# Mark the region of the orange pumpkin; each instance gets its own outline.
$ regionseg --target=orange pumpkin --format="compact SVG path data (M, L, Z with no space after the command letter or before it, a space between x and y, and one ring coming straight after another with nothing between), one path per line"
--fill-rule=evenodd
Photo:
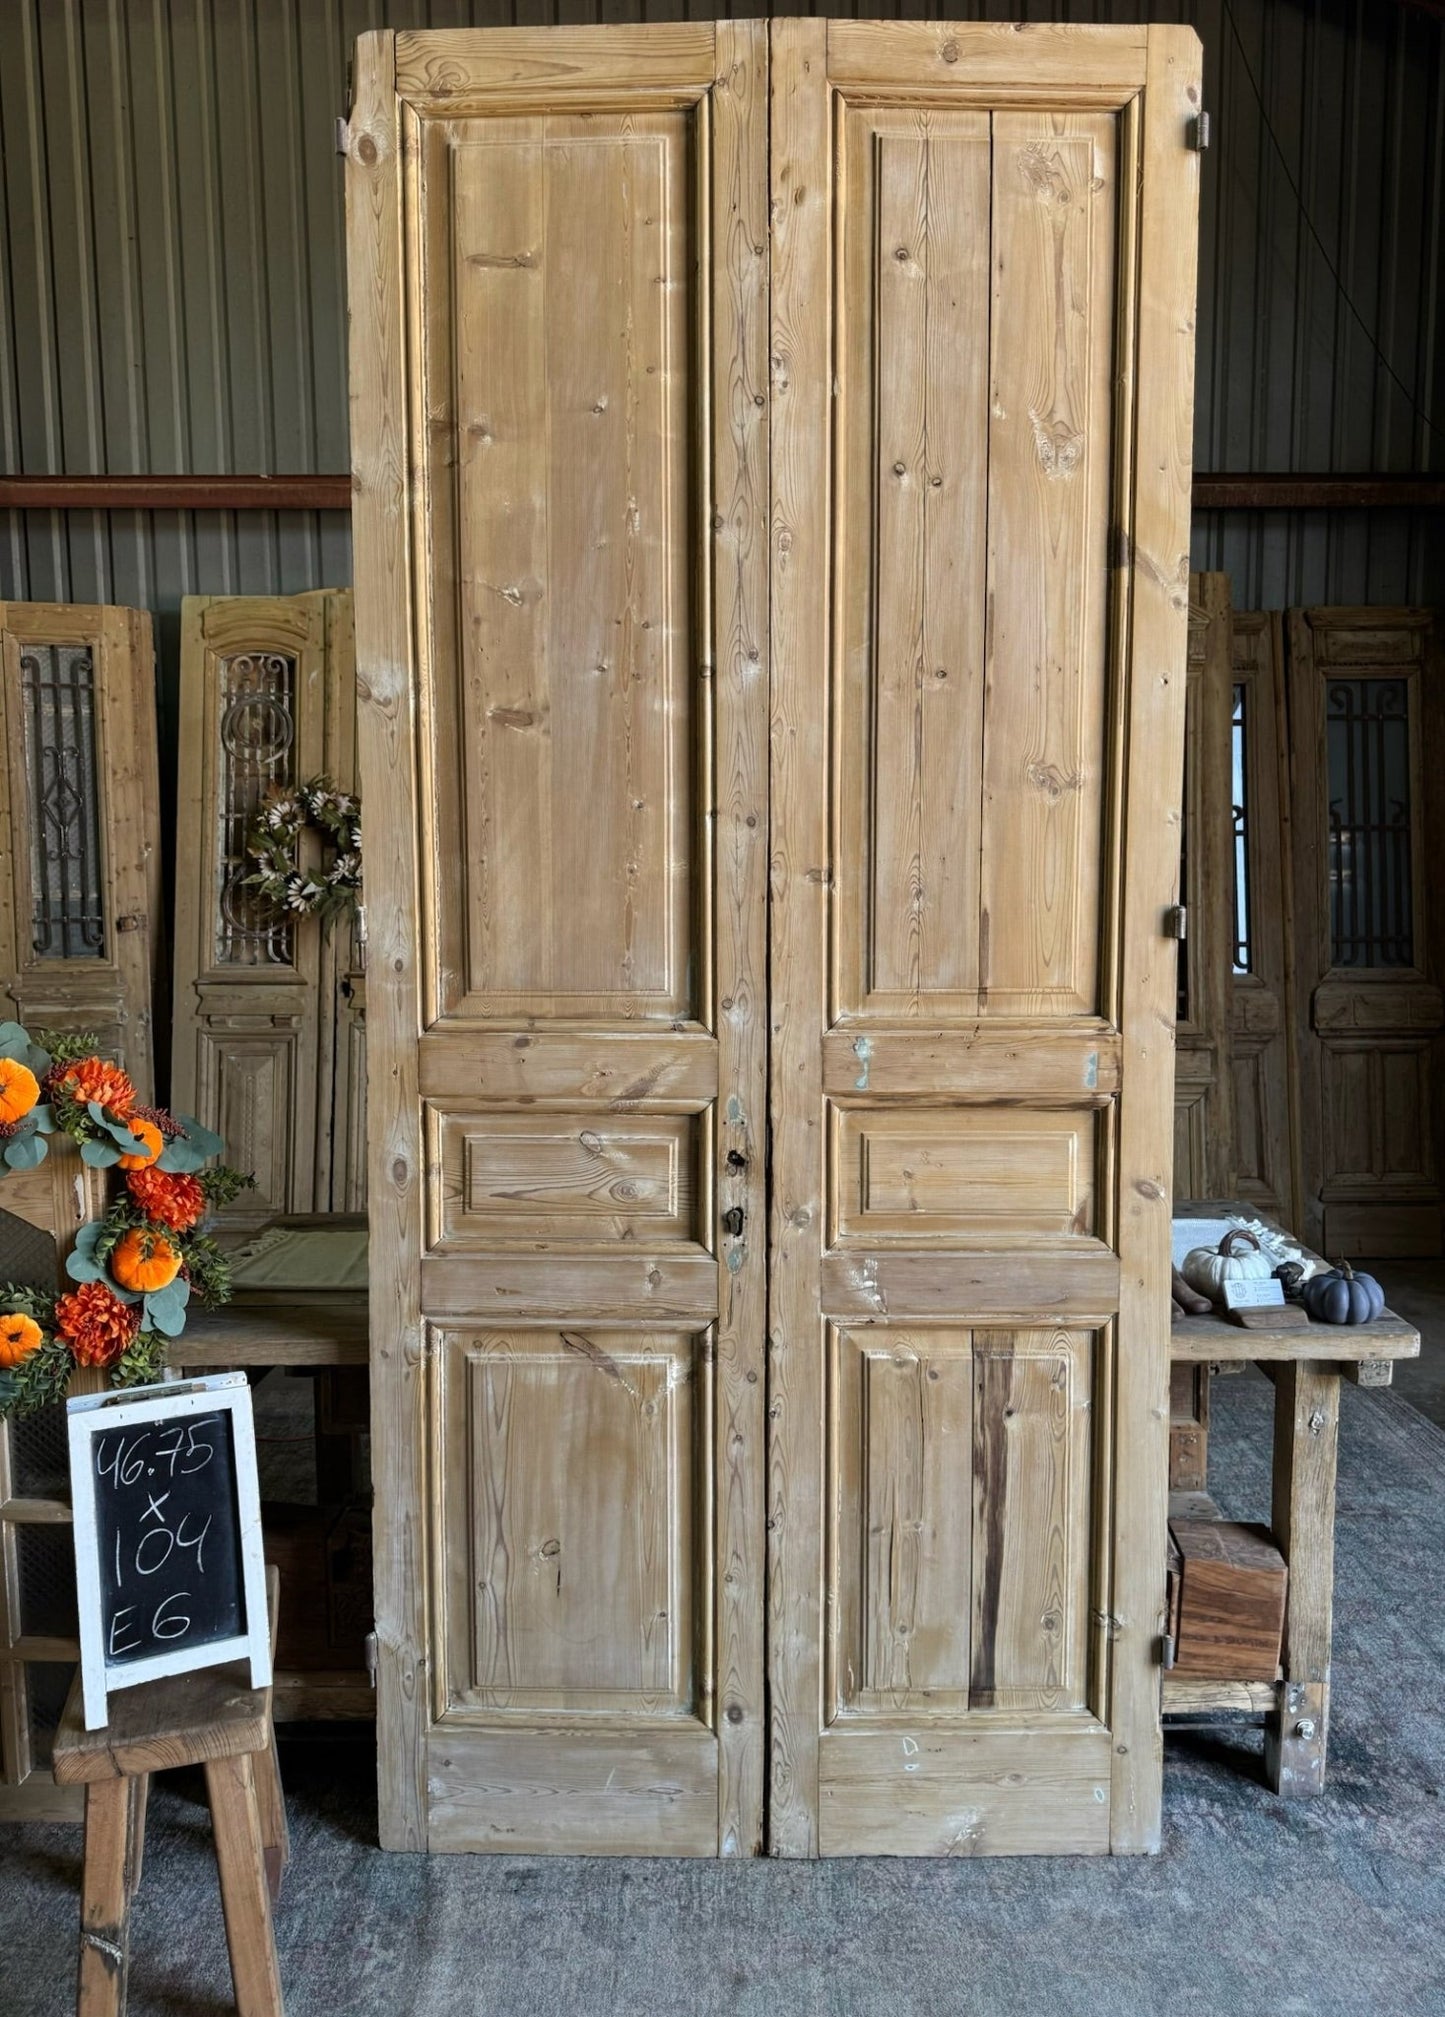
M164 1288L176 1278L181 1266L181 1253L164 1235L149 1228L133 1228L126 1231L111 1253L109 1265L113 1277L123 1287L136 1292L148 1293Z
M40 1326L28 1315L18 1312L0 1315L0 1368L11 1369L19 1366L43 1341L43 1333Z
M39 1098L40 1088L37 1079L25 1064L15 1059L0 1059L0 1125L11 1126L29 1114Z
M139 1145L135 1151L121 1154L119 1161L120 1170L130 1171L146 1169L158 1159L164 1148L164 1139L159 1128L151 1121L140 1118L133 1118L128 1122L129 1132Z

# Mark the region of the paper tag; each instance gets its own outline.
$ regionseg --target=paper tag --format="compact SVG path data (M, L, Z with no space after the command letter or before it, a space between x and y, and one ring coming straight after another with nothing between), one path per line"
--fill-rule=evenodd
M1227 1279L1224 1284L1225 1305L1228 1310L1282 1306L1286 1301L1281 1281L1272 1278Z

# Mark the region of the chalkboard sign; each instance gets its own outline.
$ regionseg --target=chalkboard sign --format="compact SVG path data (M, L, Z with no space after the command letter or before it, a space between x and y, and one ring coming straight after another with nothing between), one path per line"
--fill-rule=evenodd
M165 1675L249 1658L253 1688L268 1685L271 1678L257 1475L249 1386L243 1373L230 1373L71 1399L68 1418L86 1728L105 1724L107 1692Z

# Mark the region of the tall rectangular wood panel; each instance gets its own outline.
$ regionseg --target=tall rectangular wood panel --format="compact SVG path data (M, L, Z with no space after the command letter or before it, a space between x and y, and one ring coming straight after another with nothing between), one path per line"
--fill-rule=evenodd
M1185 650L1197 42L1185 31L882 27L816 21L365 37L349 145L361 784L394 815L369 850L372 1312L383 1840L396 1846L749 1853L776 1853L1142 1848L1157 1840L1174 941Z
M1176 945L1166 929L1177 886L1188 578L1198 43L1190 31L777 21L773 41L773 632L772 1215L769 1508L770 1844L783 1854L1092 1851L1153 1847L1159 1828L1158 1649L1166 1494L1168 1279Z
M153 996L161 972L164 942L160 895L159 800L152 631L148 612L106 606L0 603L0 994L0 1020L11 1016L32 1029L95 1033L103 1051L122 1060L144 1099L156 1097Z
M1439 641L1434 612L1418 609L1322 608L1287 612L1293 781L1294 911L1298 947L1297 1028L1304 1236L1333 1256L1441 1253L1443 1193L1436 1148L1445 1094L1441 1069L1445 1038L1445 908L1437 865L1445 855L1445 797L1437 783L1445 726Z
M351 593L346 591L315 591L291 597L187 597L183 605L181 714L178 783L172 1101L223 1134L231 1159L257 1179L222 1216L230 1227L256 1226L280 1212L353 1211L365 1203L363 1161L365 1058L359 946L350 926L276 915L245 884L256 865L245 849L250 822L269 791L291 789L324 774L342 791L355 787L355 672Z
M392 1846L745 1855L761 1845L767 796L767 241L765 24L366 36L348 145L363 798L390 815L368 832L371 1281L382 1836Z

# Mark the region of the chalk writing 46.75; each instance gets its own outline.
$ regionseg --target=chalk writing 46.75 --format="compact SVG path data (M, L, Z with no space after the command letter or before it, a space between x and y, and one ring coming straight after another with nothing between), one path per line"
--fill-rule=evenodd
M215 1416L180 1424L164 1423L153 1428L99 1437L93 1447L96 1478L110 1482L116 1516L112 1544L113 1605L108 1622L106 1657L112 1660L137 1651L148 1640L164 1642L184 1638L191 1628L196 1591L189 1585L207 1574L206 1542L213 1522L213 1508L200 1504L184 1505L187 1494L180 1482L205 1470L215 1456ZM188 1587L176 1587L178 1573L185 1576ZM168 1570L160 1586L149 1580Z

